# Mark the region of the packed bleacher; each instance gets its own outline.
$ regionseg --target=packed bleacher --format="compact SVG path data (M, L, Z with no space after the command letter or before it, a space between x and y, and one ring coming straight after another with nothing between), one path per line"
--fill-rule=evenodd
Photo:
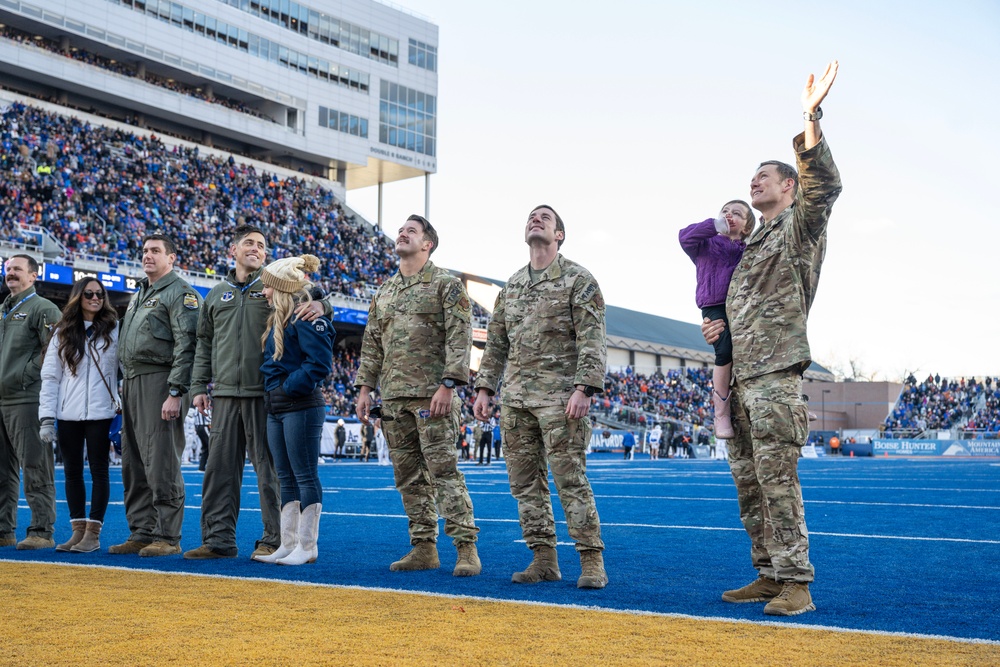
M918 381L912 374L906 378L902 392L893 410L884 422L884 432L887 437L900 436L905 437L914 436L927 431L938 431L959 428L966 431L993 432L1000 431L998 381L988 377L982 380L974 378L943 378L939 375L929 375L924 381Z
M332 192L295 177L279 177L235 160L202 155L197 148L168 147L154 135L143 136L95 125L16 103L4 109L0 121L0 234L5 240L21 240L23 223L45 226L67 249L69 256L98 255L116 261L139 259L142 236L155 230L170 234L178 244L178 268L224 275L230 267L224 231L244 222L263 228L274 258L307 252L320 257L324 273L319 283L323 290L363 299L396 269L397 262L388 239L348 217Z
M605 378L605 391L602 397L595 399L597 409L609 414L621 415L626 411L651 413L658 422L667 419L685 422L695 425L709 425L712 420L711 394L712 386L712 370L700 368L672 369L647 375L635 373L630 368L620 372L608 373ZM645 422L645 416L640 414L637 419Z

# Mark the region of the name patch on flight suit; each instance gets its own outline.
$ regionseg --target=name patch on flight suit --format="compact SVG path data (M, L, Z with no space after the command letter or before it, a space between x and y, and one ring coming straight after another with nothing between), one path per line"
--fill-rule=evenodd
M144 302L143 305L144 308L153 308L157 306L158 302L158 298L151 298Z
M13 314L11 319L14 321L18 321L25 320L27 317L27 313L23 313L19 312Z
M234 292L232 291L226 291L221 297L221 302L228 302L234 299Z
M183 306L187 309L193 310L198 308L199 306L197 296L194 294L187 293L184 295Z
M263 291L252 291L248 293L248 298L253 299L265 299L265 295L264 295Z

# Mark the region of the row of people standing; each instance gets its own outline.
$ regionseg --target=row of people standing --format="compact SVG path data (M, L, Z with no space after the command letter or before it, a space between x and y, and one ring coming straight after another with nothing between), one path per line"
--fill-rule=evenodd
M56 513L51 444L58 437L65 453L72 537L58 549L68 551L96 551L108 501L108 428L120 405L122 413L122 470L129 539L108 549L111 554L167 555L179 553L185 494L180 466L184 443L182 419L193 394L195 407L206 413L215 401L214 419L203 491L202 546L185 555L192 559L236 556L235 536L244 461L248 452L257 473L265 531L253 554L258 559L281 552L278 477L286 479L284 494L313 496L321 492L313 456L312 474L287 455L281 429L308 413L307 432L295 431L293 442L319 450L324 405L317 386L331 372L334 329L326 318L303 324L292 319L293 307L309 299L305 275L319 267L313 256L284 258L261 270L267 252L262 231L246 226L237 229L230 251L237 266L208 296L207 304L173 269L177 251L169 237L153 234L142 240L144 274L120 324L99 281L85 278L75 284L63 313L33 290L39 267L31 256L19 255L8 260L6 282L11 291L0 312L0 364L11 377L0 381L8 390L1 401L0 466L4 477L0 505L0 546L14 545L19 468L25 471L25 495L33 516L25 540L16 543L19 549L51 548ZM90 512L87 516L82 457L84 442L88 448L93 485ZM305 562L316 557L308 550L292 559ZM290 556L300 542L296 520L295 544L281 557ZM116 388L119 367L123 378L120 399ZM268 432L276 446L269 450Z

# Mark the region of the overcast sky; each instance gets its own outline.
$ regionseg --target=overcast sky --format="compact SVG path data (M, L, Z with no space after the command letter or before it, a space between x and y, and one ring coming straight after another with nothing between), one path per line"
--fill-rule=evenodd
M522 226L530 209L543 202L555 207L568 225L563 254L594 272L609 304L698 323L693 265L677 244L678 229L716 214L727 199L749 199L749 180L761 160L794 161L790 140L802 129L800 94L808 73L821 74L829 60L840 59L840 74L825 103L822 125L845 184L831 217L827 257L808 328L814 359L829 368L846 367L852 358L877 379L900 379L905 371L951 375L1000 375L1000 289L997 278L1000 123L1000 3L993 1L784 3L507 0L487 3L452 0L400 0L396 3L427 17L440 27L438 173L431 178L430 218L442 235L434 260L438 265L504 280L528 261ZM424 211L424 180L416 179L384 186L384 225L393 232L409 213ZM372 221L377 219L375 188L349 192L347 202Z

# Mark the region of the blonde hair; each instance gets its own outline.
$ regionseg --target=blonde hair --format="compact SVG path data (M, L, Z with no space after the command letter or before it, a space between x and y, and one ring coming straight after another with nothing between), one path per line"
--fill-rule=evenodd
M311 303L313 299L307 290L303 289L295 293L288 293L275 290L272 295L273 308L267 319L265 330L261 339L262 350L266 347L266 342L269 335L273 330L275 349L273 359L280 360L283 355L284 349L283 336L285 328L292 319L295 310L298 305Z
M262 273L262 282L272 288L272 309L266 322L265 330L261 338L262 350L266 347L267 338L273 331L275 348L273 358L278 361L282 358L284 350L284 330L291 320L297 305L312 303L312 298L308 289L311 285L306 279L306 274L315 272L319 267L318 257L306 254L299 257L284 258L276 261L266 267Z

